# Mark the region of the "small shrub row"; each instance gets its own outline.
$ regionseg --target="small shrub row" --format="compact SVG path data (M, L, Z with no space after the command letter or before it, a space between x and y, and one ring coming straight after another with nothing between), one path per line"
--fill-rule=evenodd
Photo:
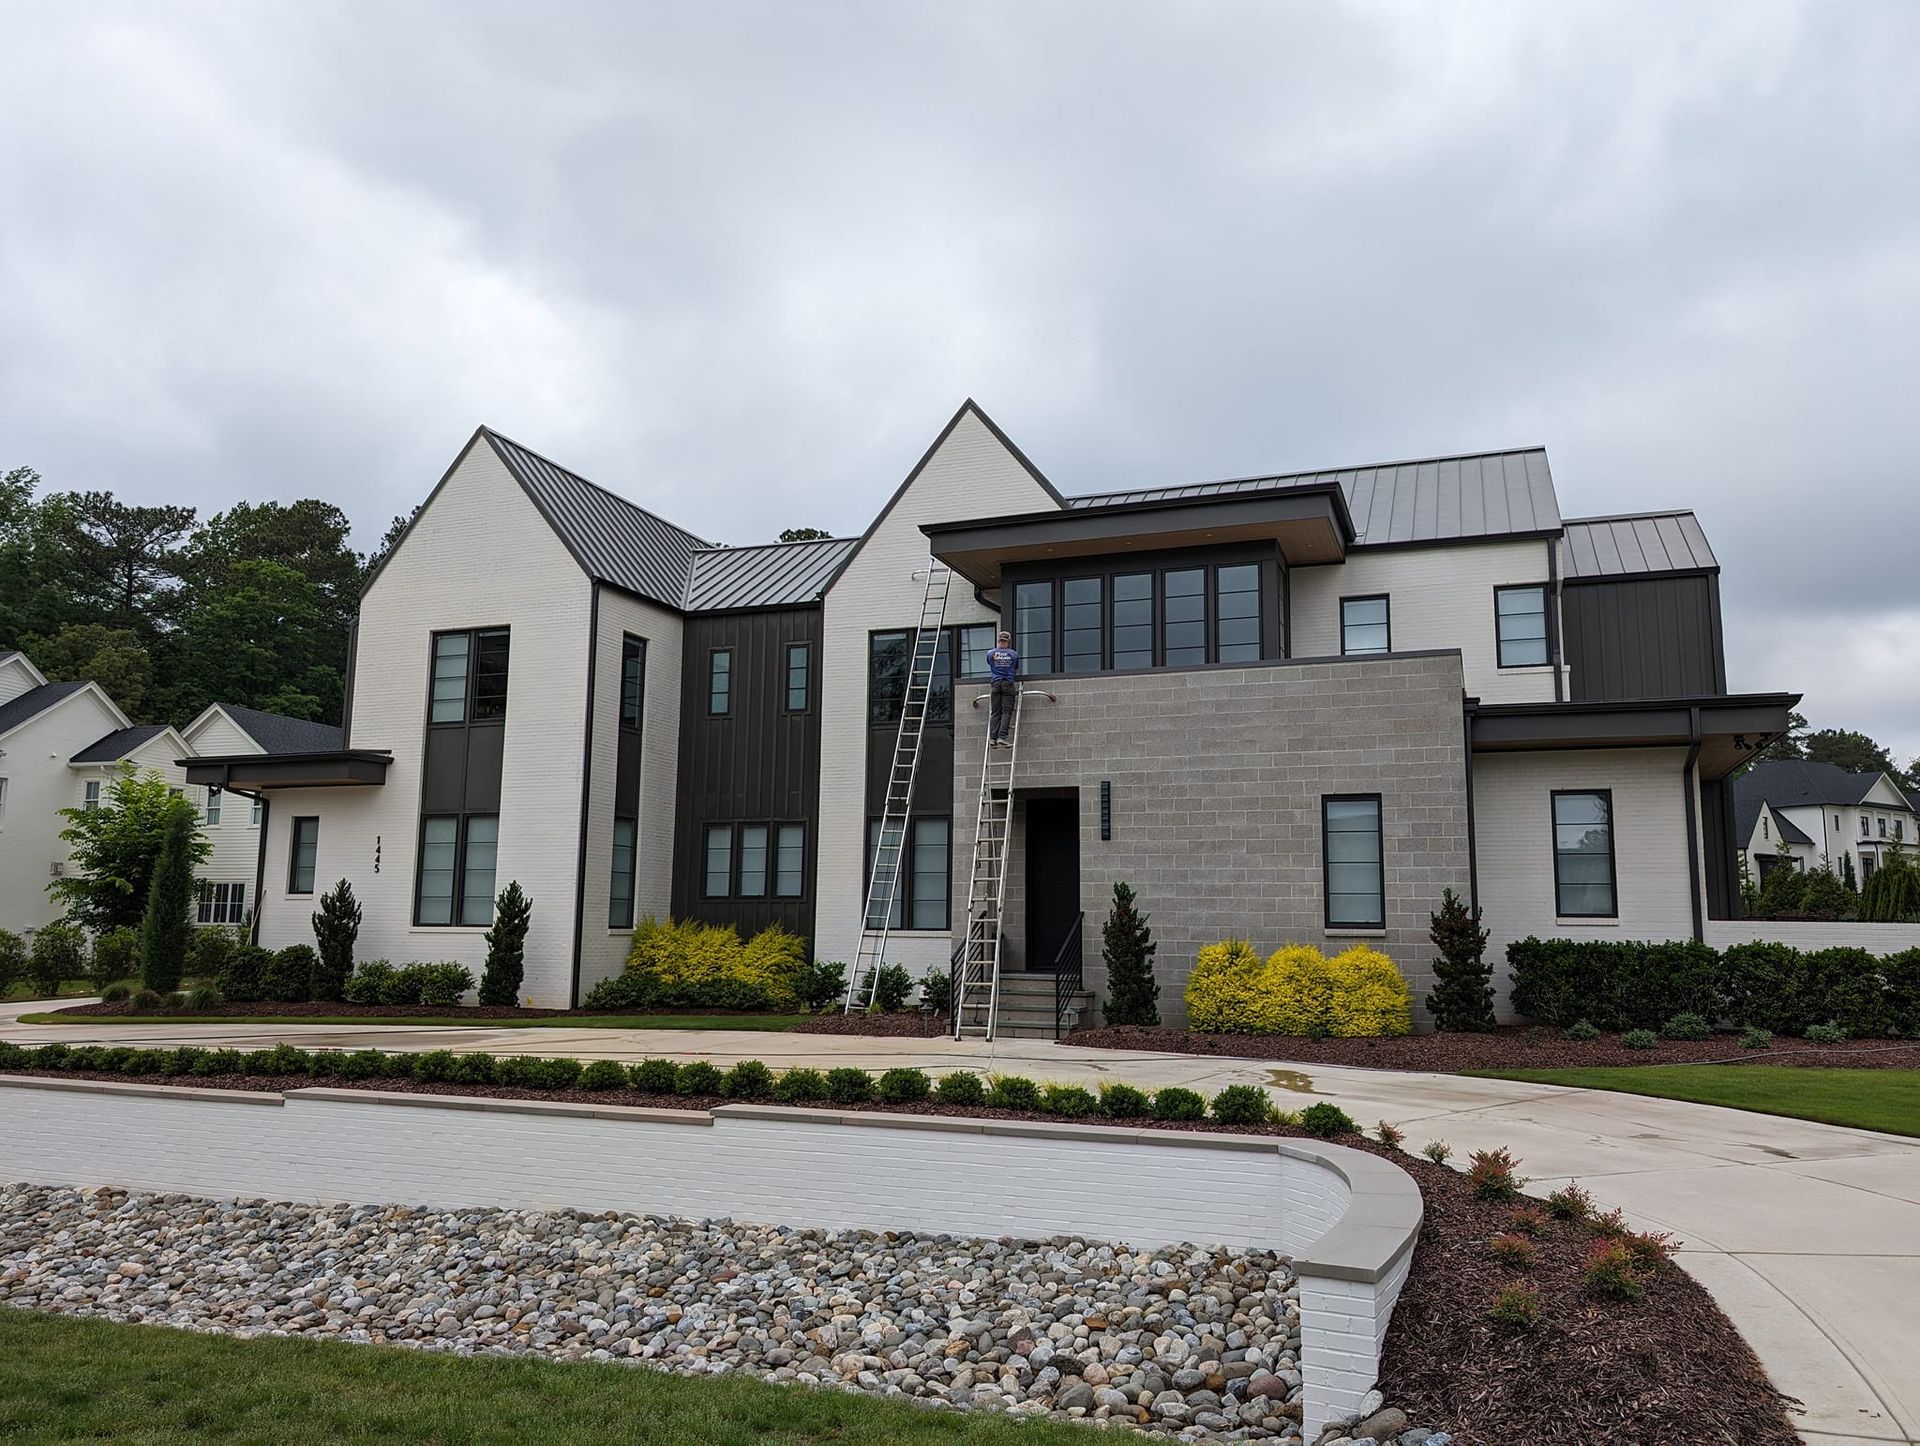
M348 1002L360 1005L452 1007L459 1004L466 993L476 986L471 970L455 962L416 963L397 967L385 960L363 961L345 983L344 996Z
M1192 1029L1204 1031L1315 1037L1371 1037L1408 1034L1411 1029L1411 993L1389 956L1361 945L1329 958L1311 946L1289 944L1263 959L1246 940L1228 940L1202 947L1184 993Z
M806 941L774 924L743 941L734 926L658 919L650 914L635 927L624 972L596 985L583 1002L587 1008L605 1010L691 1008L760 1011L823 1006L844 984L828 992L826 977L806 961Z

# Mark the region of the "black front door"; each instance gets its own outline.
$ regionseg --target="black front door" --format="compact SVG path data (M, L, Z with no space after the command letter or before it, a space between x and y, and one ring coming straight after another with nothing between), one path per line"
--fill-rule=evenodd
M1079 837L1078 801L1076 797L1031 798L1026 801L1026 878L1027 904L1025 967L1028 971L1051 972L1061 947L1080 914Z

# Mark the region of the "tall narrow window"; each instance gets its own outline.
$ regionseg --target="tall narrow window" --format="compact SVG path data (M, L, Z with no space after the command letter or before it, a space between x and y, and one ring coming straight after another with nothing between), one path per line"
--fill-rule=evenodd
M471 926L492 925L494 912L498 830L498 815L472 815L465 820L465 845L462 863L461 924Z
M1218 567L1215 576L1217 631L1217 660L1222 663L1260 660L1262 619L1260 567L1256 563Z
M984 680L990 675L986 655L995 643L995 628L991 625L976 625L959 628L959 676L962 680L973 681Z
M629 818L616 818L613 825L611 874L609 898L609 929L630 929L634 922L635 848L636 821Z
M731 888L733 845L733 830L731 825L708 825L705 834L704 892L707 898L724 898L730 896Z
M1113 668L1118 669L1147 669L1153 666L1154 651L1153 626L1155 579L1152 573L1118 575L1113 578L1112 627Z
M950 631L942 630L937 637L926 712L926 721L932 725L950 726L952 721L953 682L952 667L952 640Z
M1053 583L1049 582L1020 583L1015 590L1014 646L1021 655L1022 672L1029 674L1043 674L1054 672L1054 622Z
M430 721L434 723L458 723L466 720L471 638L466 632L436 635L433 645Z
M204 813L205 823L210 826L217 826L221 823L222 807L221 790L216 786L210 786L207 791Z
M804 894L805 825L798 823L780 824L776 829L775 895L782 898L798 898Z
M786 652L786 707L788 712L803 713L810 708L810 679L811 645L805 642L787 644Z
M1206 632L1206 569L1198 568L1169 571L1164 574L1164 622L1163 655L1165 665L1171 667L1200 665L1207 661Z
M96 811L100 805L102 784L97 781L90 781L84 784L83 801L83 810L89 812Z
M1062 582L1062 671L1068 673L1100 672L1103 662L1104 578L1069 578Z
M1616 917L1617 911L1614 847L1610 790L1552 792L1551 799L1554 832L1554 865L1557 913L1563 917Z
M1542 666L1549 662L1547 605L1545 586L1495 588L1495 601L1498 667Z
M709 654L709 716L727 716L731 713L733 653L731 649L714 649Z
M768 840L769 830L766 824L742 824L739 831L739 896L746 898L765 897L767 890Z
M265 808L264 799L256 795L251 801L250 816L249 822L251 826L258 827L263 823Z
M1342 651L1345 655L1383 654L1390 651L1390 612L1388 596L1373 596L1341 599Z
M911 634L899 630L870 634L869 679L869 722L875 726L897 723L901 715L907 684Z
M1323 801L1323 838L1326 925L1330 928L1384 928L1384 888L1381 807L1379 795L1326 797Z
M905 870L906 835L899 825L882 840L883 820L870 818L867 848L867 878L869 890L873 890L875 877L879 874L878 895L868 916L866 927L873 929L882 928L882 918L886 919L885 927L896 930L904 927L905 909L910 886L910 876ZM886 894L893 893L893 907L889 918L885 905Z
M620 723L623 728L636 729L641 727L644 698L645 640L630 635L623 637L622 645Z
M295 817L291 822L288 882L288 892L294 894L309 894L313 892L317 859L318 816Z
M475 633L474 645L473 720L478 721L497 721L504 718L507 710L510 635L507 629L493 629Z
M949 850L950 821L945 818L919 818L914 821L910 900L912 928L938 930L948 928Z

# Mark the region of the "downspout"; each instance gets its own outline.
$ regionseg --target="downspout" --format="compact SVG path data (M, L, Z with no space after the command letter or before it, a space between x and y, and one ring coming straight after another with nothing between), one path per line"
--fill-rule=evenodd
M998 615L1001 611L1001 605L988 599L983 588L976 583L973 590L975 599L983 608Z
M1548 621L1550 654L1553 676L1555 703L1565 701L1560 619L1561 607L1561 593L1558 574L1558 539L1550 536L1547 540L1548 588L1552 603Z
M586 678L586 699L583 731L582 777L576 870L575 917L572 946L570 1007L577 1008L580 1001L580 979L583 953L585 880L592 781L593 732L598 648L598 624L601 596L601 583L596 577L591 584L589 639Z
M1469 859L1469 908L1477 913L1479 907L1477 881L1476 809L1474 793L1471 734L1472 713L1478 699L1463 698L1463 745L1467 840Z
M1700 710L1697 706L1689 709L1690 742L1683 769L1683 782L1688 852L1688 870L1693 940L1704 942L1702 891L1703 883L1700 874L1700 852L1695 784L1698 758L1702 743Z

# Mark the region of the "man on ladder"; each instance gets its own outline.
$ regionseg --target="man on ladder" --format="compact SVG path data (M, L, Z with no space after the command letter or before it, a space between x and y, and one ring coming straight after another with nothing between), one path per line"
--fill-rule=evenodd
M1002 630L997 636L997 645L986 654L990 679L991 703L989 747L1010 747L1008 734L1018 707L1020 691L1018 679L1019 654L1012 646L1011 634Z

